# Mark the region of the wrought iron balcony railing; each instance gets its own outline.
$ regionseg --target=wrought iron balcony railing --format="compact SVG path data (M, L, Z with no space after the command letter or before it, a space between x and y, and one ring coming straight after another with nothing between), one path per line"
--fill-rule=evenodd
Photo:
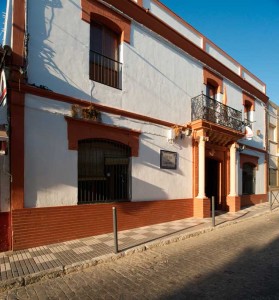
M242 112L234 109L215 100L203 94L194 97L191 104L192 108L191 113L191 117L192 121L199 120L204 120L212 122L238 131L242 131L243 126L242 117Z
M120 89L122 88L121 76L122 72L122 63L121 63L94 51L90 51L90 79L104 84L115 88Z

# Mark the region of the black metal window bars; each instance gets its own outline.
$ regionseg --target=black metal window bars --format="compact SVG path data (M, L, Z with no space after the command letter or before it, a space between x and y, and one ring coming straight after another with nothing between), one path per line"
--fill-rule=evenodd
M119 62L103 55L94 51L90 51L90 79L104 84L118 89L122 89L121 75L122 73L122 63Z

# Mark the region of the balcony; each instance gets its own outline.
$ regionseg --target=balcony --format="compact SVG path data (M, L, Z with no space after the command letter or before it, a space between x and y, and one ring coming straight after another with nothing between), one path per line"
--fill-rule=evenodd
M191 120L194 121L199 120L203 120L211 122L234 130L242 132L243 127L242 116L242 112L234 109L215 100L203 94L202 94L191 99Z
M94 51L90 51L90 79L103 84L113 87L113 88L122 89L122 83L121 79L122 69L122 63L121 63Z

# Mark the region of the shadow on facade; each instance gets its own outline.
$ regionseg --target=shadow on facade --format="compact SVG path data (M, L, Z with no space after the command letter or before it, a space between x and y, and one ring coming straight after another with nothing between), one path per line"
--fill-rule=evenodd
M84 99L88 99L90 96L90 90L88 93L84 92L84 88L80 86L74 74L88 74L88 80L89 78L89 49L85 50L88 52L88 69L80 71L79 69L81 64L77 62L82 60L79 50L85 47L80 40L71 34L66 25L62 27L54 22L55 16L63 7L62 0L49 1L47 0L34 6L30 5L29 14L33 16L36 15L36 18L30 18L28 26L33 31L30 31L28 51L29 53L28 58L27 75L32 74L32 76L28 78L28 83L47 88L56 92L65 94L70 96ZM71 57L66 68L69 71L66 73L59 68L55 60L56 53L51 46L53 42L49 39L54 26L58 33L62 31L61 36L64 39L68 41L69 49L63 49L63 42L58 40L60 45L56 45L56 48L62 51L68 52L75 53L75 57ZM76 12L79 16L81 8L76 5L72 2L70 2L78 11ZM90 88L94 90L94 86ZM91 89L91 97L93 91Z

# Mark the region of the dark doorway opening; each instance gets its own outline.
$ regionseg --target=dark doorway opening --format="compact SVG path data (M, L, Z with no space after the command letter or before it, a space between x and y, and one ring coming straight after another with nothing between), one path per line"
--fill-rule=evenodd
M210 204L213 195L215 198L215 209L220 209L219 200L219 181L220 183L219 167L220 163L216 160L208 158L206 158L205 171L205 193L208 198L210 198Z

